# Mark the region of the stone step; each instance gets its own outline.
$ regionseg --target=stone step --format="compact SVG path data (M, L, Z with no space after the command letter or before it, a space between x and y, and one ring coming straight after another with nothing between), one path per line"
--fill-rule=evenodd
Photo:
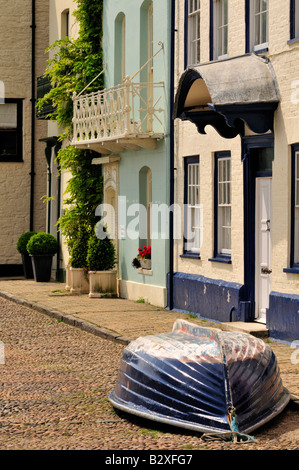
M225 323L221 323L223 330L230 331L238 331L247 333L260 338L265 338L269 336L269 332L266 326L266 325L256 322L223 322Z

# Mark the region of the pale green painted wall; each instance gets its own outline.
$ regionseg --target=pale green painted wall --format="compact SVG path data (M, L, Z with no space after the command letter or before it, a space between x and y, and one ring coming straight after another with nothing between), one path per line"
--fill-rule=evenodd
M139 171L144 165L152 170L152 202L158 204L169 204L169 111L170 107L169 98L169 83L170 75L169 66L170 60L169 56L170 50L170 0L153 0L153 50L154 54L160 47L157 42L162 41L165 48L154 58L154 82L164 82L162 107L164 111L161 115L164 122L164 138L158 142L156 150L126 151L120 154L119 177L120 196L125 196L127 200L127 206L139 202ZM105 74L105 86L108 88L114 85L115 67L114 51L118 49L114 45L115 38L114 29L115 20L121 11L126 15L126 75L133 76L143 64L144 54L144 47L139 45L144 43L139 33L147 34L142 24L142 14L140 9L144 2L139 0L105 0L104 5L104 26L103 45L104 61L107 65L107 70ZM162 286L166 286L166 279L168 271L169 257L168 229L164 224L167 234L167 239L158 238L152 241L152 276L145 276L138 274L131 264L133 259L137 254L139 245L138 239L132 240L128 237L119 240L119 267L120 277L125 280ZM134 81L138 82L143 79L145 75L138 75ZM128 217L127 221L133 220L135 217Z

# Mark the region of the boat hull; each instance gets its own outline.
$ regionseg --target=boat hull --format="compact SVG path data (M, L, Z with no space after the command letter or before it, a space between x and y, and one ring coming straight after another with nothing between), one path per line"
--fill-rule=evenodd
M125 349L122 357L115 389L109 394L109 399L115 408L148 419L200 432L223 433L232 432L232 416L237 418L239 432L248 433L265 423L281 412L289 401L289 394L282 384L276 358L271 348L259 339L247 334L227 332L211 328L203 328L179 319L174 325L172 332L163 334L142 337L130 343Z

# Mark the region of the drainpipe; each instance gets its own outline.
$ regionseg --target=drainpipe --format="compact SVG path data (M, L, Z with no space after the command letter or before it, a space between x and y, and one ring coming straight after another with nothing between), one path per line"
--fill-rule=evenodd
M31 65L31 84L32 88L31 93L31 165L30 176L31 180L30 185L30 226L29 230L33 232L34 222L34 181L35 173L34 169L35 165L34 159L35 155L35 106L36 102L35 97L35 38L36 33L35 12L36 14L35 0L32 0L32 22L31 26L32 32L32 42Z
M174 60L175 38L175 0L171 0L171 31L170 54L170 202L170 207L173 207L174 201L174 123L173 116L174 94ZM173 267L174 255L173 231L174 223L174 210L169 211L170 217L169 226L170 224L169 233L169 269L168 292L168 307L171 311L173 308L173 277L174 271Z

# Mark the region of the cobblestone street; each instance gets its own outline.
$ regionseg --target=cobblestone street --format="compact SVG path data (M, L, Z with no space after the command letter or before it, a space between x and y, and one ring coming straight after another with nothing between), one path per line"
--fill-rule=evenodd
M0 450L174 450L178 451L220 449L254 450L299 449L299 409L290 405L283 414L254 434L257 443L239 444L220 442L203 442L197 434L160 426L115 412L108 399L108 394L114 387L120 359L124 346L101 338L56 320L34 310L16 304L8 300L0 298L0 340L5 344L5 364L0 365Z

